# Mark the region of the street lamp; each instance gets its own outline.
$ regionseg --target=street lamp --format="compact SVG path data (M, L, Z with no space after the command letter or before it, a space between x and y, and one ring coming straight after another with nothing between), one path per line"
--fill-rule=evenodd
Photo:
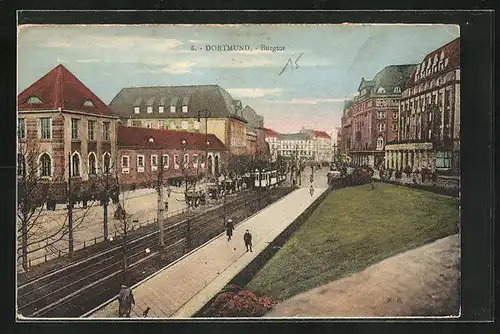
M182 138L181 142L181 146L183 151L182 168L184 176L185 188L185 196L187 219L187 244L189 249L191 246L191 234L190 230L191 228L190 224L189 209L188 188L188 177L187 172L188 164L186 158L185 160L187 145L187 140Z

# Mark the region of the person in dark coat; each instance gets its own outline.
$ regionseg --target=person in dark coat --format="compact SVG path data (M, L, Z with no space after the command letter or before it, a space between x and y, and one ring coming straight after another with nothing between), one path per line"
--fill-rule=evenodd
M230 241L233 233L234 227L234 225L232 219L228 219L228 220L225 227L226 229L226 233L228 237L228 241Z
M250 252L254 252L252 250L252 236L248 229L245 233L244 236L244 240L247 253L250 249Z
M135 306L135 302L133 294L131 289L125 285L122 285L121 288L120 293L118 297L119 305L119 317L130 317L131 309L133 303Z

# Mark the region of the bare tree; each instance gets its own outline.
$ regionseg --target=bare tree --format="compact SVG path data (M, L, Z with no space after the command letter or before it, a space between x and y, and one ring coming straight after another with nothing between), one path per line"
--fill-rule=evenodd
M60 215L55 212L47 210L44 205L55 208L56 203L67 203L71 207L78 201L80 196L76 193L76 187L69 188L64 180L64 167L58 174L53 171L52 162L49 158L41 149L35 138L29 138L18 143L17 188L18 186L17 207L18 262L20 260L24 270L28 270L28 255L43 249L48 250L60 251L62 241L67 235L71 246L73 232L82 224L91 206L80 210L77 215L70 216L69 214Z

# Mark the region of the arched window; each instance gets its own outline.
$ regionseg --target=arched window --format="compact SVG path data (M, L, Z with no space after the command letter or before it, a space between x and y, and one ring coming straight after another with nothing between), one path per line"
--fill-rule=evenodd
M80 176L80 165L81 161L80 156L78 152L74 152L72 156L71 157L71 174L73 177L78 176Z
M107 152L106 151L103 155L103 169L105 173L108 173L110 171L111 167L111 157L109 153Z
M89 175L96 175L97 173L97 168L96 157L94 152L90 152L88 158L88 169Z
M381 88L378 88L377 93L385 93L385 89L383 87L379 87Z
M40 165L40 176L44 177L48 177L52 176L52 163L50 155L47 153L43 153L40 157L39 161Z
M401 91L400 87L395 87L394 89L394 93L401 93Z
M382 150L384 147L384 141L383 137L378 137L377 142L377 150Z
M208 173L212 174L213 163L213 159L212 155L209 155L208 158Z
M219 157L217 154L215 157L215 164L214 162L215 168L215 175L218 176L219 174Z

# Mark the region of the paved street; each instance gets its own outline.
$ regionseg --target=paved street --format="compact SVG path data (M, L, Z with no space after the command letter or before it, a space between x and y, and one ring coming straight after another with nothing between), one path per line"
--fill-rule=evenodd
M152 276L137 284L133 288L136 303L133 309L132 317L142 317L142 313L148 306L150 309L148 317L189 317L193 315L214 296L257 256L273 240L308 207L317 198L325 191L325 187L317 188L312 197L307 188L303 187L293 192L282 199L239 224L234 231L233 239L228 242L225 234L220 235ZM93 318L116 318L118 309L116 299L87 315ZM253 234L253 253L246 252L242 236L247 228Z
M103 207L97 202L92 202L90 209L83 209L78 205L74 211L74 224L76 227L74 233L74 239L75 249L83 248L85 240L86 245L92 244L103 240ZM152 189L139 189L134 191L127 191L120 195L120 202L125 202L125 209L131 216L133 228L153 222L156 218L157 200L156 190ZM67 211L63 205L58 205L55 211L50 211L44 210L39 219L41 228L36 235L45 235L45 233L53 233L59 229L61 225L67 221ZM58 241L54 246L31 253L28 258L32 260L32 265L44 261L45 254L48 254L48 258L56 257L59 250L66 254L68 245L67 236L62 240ZM169 205L169 214L174 214L186 208L184 200L184 188L171 187L171 195L168 199ZM113 218L117 205L110 203L108 210L108 228L110 236L119 235L122 231L119 222ZM33 248L38 246L34 244Z

